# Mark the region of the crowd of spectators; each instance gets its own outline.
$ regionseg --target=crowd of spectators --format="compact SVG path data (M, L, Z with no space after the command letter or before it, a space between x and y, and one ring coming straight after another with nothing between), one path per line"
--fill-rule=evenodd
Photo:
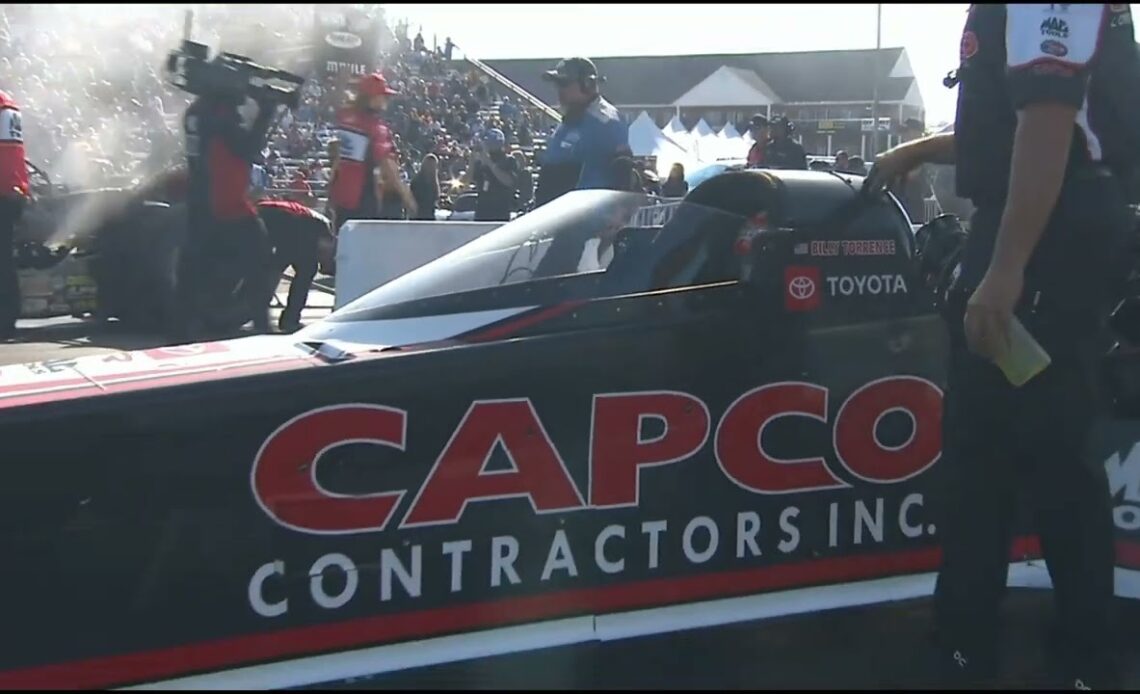
M136 16L130 23L131 31L114 35L128 23L125 16L107 16L56 5L36 6L34 19L12 18L0 11L0 84L22 105L25 142L29 158L59 181L78 185L114 182L142 173L143 167L175 154L182 138L177 131L177 116L189 101L163 84L160 69L165 51L178 42L177 27Z
M535 108L520 104L507 93L501 96L487 77L464 62L448 59L449 49L428 49L419 33L411 41L399 34L396 46L377 57L381 72L399 94L390 99L385 118L394 134L402 174L407 182L416 182L421 217L428 218L431 210L449 205L452 199L466 190L458 184L483 139L494 129L504 133L508 153L532 149L536 139L549 135L550 127ZM280 127L273 133L266 157L267 172L277 187L306 186L319 193L328 182L327 162L323 159L337 110L345 101L345 92L352 87L343 80L315 77L306 84L303 102L294 114L287 114ZM518 182L520 207L528 202L533 186L525 152ZM290 171L285 161L302 160L295 171ZM425 170L434 175L431 185L421 175Z

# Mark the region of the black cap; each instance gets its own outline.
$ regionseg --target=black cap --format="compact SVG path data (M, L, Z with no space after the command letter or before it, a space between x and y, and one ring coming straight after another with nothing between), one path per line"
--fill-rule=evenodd
M554 69L543 72L543 79L560 83L580 82L586 79L598 77L597 68L590 59L579 57L574 57L560 60Z
M765 115L757 114L752 116L749 122L749 129L765 127L769 127L769 122Z

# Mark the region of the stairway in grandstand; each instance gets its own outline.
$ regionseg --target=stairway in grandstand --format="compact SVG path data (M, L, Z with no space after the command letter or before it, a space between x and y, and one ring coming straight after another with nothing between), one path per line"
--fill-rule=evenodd
M465 54L463 59L467 64L487 77L497 88L493 91L500 94L506 92L514 95L518 102L529 105L542 114L542 118L533 124L535 133L544 132L561 122L561 116L557 110L551 107L520 86L478 59ZM536 134L533 138L534 145L519 148L526 154L528 162L533 162L536 154L541 154L545 146L546 137ZM479 111L478 116L483 119L498 113L503 99L497 97L490 106Z

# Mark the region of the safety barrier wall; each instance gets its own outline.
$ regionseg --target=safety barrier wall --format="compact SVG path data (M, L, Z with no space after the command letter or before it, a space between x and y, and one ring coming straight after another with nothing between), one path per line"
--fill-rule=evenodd
M337 272L334 308L338 309L360 296L453 250L500 226L500 222L353 220L346 223L340 230L337 252Z

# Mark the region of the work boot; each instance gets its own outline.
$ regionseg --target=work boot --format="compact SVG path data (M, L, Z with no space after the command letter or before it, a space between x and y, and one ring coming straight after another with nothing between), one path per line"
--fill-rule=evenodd
M288 320L283 316L281 316L278 321L278 331L284 334L291 334L300 330L302 326L299 320Z

